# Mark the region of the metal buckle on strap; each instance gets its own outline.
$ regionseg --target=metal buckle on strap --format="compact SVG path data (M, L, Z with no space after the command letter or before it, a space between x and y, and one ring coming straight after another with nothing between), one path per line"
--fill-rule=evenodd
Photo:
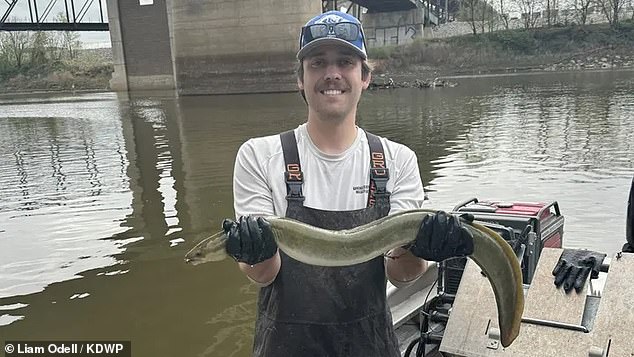
M376 188L375 194L387 194L386 186L387 188L387 183L389 179L389 169L385 168L371 168L370 171L371 179L374 183Z
M288 195L286 197L287 200L297 200L304 202L305 198L302 193L303 175L301 171L295 171L291 172L287 171L285 173L285 180L286 182Z
M301 191L302 182L288 182L287 180L287 185L289 194L286 197L287 200L295 200L302 201L302 203L305 199Z

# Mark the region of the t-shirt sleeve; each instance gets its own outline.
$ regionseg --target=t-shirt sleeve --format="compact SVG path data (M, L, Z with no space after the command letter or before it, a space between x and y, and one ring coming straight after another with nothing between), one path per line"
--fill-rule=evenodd
M421 208L424 200L424 191L422 181L420 175L416 154L410 149L404 146L400 146L394 158L395 169L394 186L390 199L391 203L391 207L390 214L394 214L402 211ZM408 286L415 282L418 278L406 282L397 280L390 276L388 271L386 271L387 279L394 285L399 288Z
M416 154L410 149L403 146L399 153L395 158L395 165L396 171L394 177L394 187L390 196L391 207L390 214L394 214L402 211L421 208L424 200L424 191L417 160Z
M259 148L256 140L252 139L243 144L239 149L235 161L233 183L234 203L234 207L236 218L246 215L267 216L274 214L274 207L270 184L267 179L266 170L266 165L268 161L265 155L267 151Z

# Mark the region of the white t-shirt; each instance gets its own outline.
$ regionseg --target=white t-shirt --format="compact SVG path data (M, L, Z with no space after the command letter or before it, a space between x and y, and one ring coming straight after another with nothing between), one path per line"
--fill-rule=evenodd
M308 135L306 124L301 124L295 131L300 162L304 180L302 191L305 197L304 206L317 209L336 211L343 211L361 209L367 207L370 173L370 152L365 132L359 127L354 143L343 153L335 155L325 154L316 147ZM234 192L234 206L236 217L247 215L266 216L270 215L285 216L287 205L287 191L284 174L285 168L283 152L279 135L249 139L239 149L235 163L233 188ZM390 192L391 214L410 209L422 208L424 193L415 153L408 147L381 137L387 166L390 176L386 188Z

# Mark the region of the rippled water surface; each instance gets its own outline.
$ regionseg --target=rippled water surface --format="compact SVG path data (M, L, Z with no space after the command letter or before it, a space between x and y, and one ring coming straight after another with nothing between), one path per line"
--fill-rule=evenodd
M171 94L126 95L102 94L0 97L0 337L4 339L110 339L131 340L135 356L249 356L257 291L229 261L193 267L183 264L183 254L197 241L217 229L223 218L233 216L231 189L232 160L239 145L249 137L271 134L294 127L305 120L305 106L297 93L282 94L173 98ZM360 108L359 124L368 130L406 144L415 149L429 200L427 207L450 209L460 201L473 197L515 201L558 201L566 219L564 244L615 253L624 241L624 222L627 191L634 172L634 72L598 72L592 73L498 76L454 79L460 84L453 88L384 90L366 93Z

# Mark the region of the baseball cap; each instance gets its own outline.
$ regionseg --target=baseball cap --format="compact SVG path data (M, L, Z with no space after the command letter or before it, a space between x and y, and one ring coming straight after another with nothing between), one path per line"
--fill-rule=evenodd
M339 11L328 11L317 16L308 21L301 31L300 36L300 48L296 56L298 60L302 59L311 51L317 47L322 45L331 44L342 45L353 50L363 59L367 59L367 55L363 30L360 21L355 17L349 14Z

